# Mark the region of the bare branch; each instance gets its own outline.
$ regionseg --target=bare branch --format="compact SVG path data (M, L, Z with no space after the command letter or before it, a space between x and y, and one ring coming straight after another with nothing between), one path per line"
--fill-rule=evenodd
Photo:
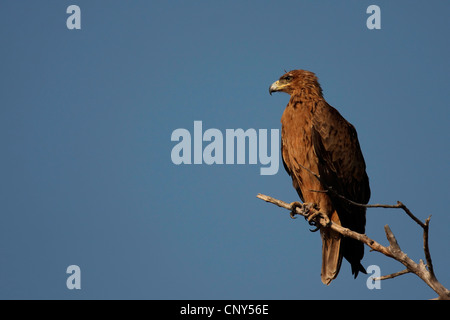
M371 278L375 281L380 280L392 279L401 275L407 274L412 272L411 271L407 269L391 274L384 276Z
M390 229L388 225L384 226L385 230L386 236L390 245L389 247L388 247L391 252L398 255L401 251L400 247L394 235Z
M430 275L435 278L434 270L432 262L431 255L429 249L428 237L429 229L429 224L431 217L430 215L426 220L424 225L423 228L424 229L423 233L424 251L427 264Z
M429 226L430 216L424 223L417 219L403 203L397 201L397 205L384 205L380 204L374 205L365 205L356 203L340 196L351 203L369 208L402 208L408 215L412 219L423 228L424 250L427 266L420 260L418 264L408 257L401 249L393 233L387 224L385 227L386 236L389 243L389 247L384 246L363 234L358 233L323 218L323 214L315 214L314 223L322 228L330 228L344 236L352 238L362 242L372 249L398 261L404 265L407 269L398 273L380 278L386 279L395 277L407 273L414 273L420 278L437 293L440 299L450 300L450 291L437 281L434 272L432 264L428 241ZM261 194L257 194L258 198L277 205L290 211L295 211L295 213L306 217L313 213L321 213L313 206L305 204L294 206L283 201ZM313 173L317 177L319 176Z

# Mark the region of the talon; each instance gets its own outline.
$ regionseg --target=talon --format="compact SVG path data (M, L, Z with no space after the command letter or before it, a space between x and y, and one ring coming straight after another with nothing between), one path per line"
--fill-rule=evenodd
M320 209L314 204L310 204L312 205L307 205L308 209L307 216L304 218L307 220L310 225L315 227L316 228L309 231L313 232L317 232L320 228L321 226L319 222L318 222L320 218L324 219L327 226L328 224L329 226L330 222L328 216L318 210ZM312 208L313 210L308 210Z
M311 226L313 226L316 228L314 229L309 229L310 232L317 232L320 228L320 226L317 226L317 225L316 221L309 221L309 216L307 219L306 217L304 218L308 220L308 224Z
M314 225L315 226L316 224L314 220L315 220L317 216L322 216L321 212L319 211L311 212L310 210L309 213L306 218L310 225Z
M304 206L299 202L292 202L290 205L291 213L290 211L290 216L292 219L296 219L295 215L297 215L296 209L298 208L302 208Z

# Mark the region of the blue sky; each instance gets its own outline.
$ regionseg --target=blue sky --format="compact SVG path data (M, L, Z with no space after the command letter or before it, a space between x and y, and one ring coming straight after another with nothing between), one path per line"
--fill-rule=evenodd
M194 121L202 121L203 129L280 129L280 118L289 96L280 93L269 97L268 86L287 70L306 69L317 73L326 99L356 126L366 162L372 190L371 203L394 203L401 199L422 221L431 214L430 245L437 278L448 288L450 284L449 224L446 202L449 195L449 71L449 1L226 1L3 1L0 5L0 177L0 299L428 299L437 295L412 274L381 282L381 290L368 290L364 274L353 281L348 262L343 263L339 277L328 287L320 282L321 240L302 219L291 220L285 211L255 198L259 192L290 202L298 198L282 166L276 175L260 176L260 165L176 165L171 162L172 132L181 127L193 132ZM366 234L386 245L383 226L388 223L404 251L415 260L423 258L421 230L399 210L372 209L368 211ZM382 275L402 270L404 266L368 249L362 264L380 266ZM373 3L381 7L381 30L366 29L366 8ZM66 289L66 267L75 264L81 268L81 290ZM73 3L81 7L81 30L66 29L67 7Z

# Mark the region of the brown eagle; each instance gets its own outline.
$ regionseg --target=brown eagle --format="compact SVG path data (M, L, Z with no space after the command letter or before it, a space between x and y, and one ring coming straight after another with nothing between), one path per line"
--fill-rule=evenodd
M366 173L366 167L359 143L356 130L349 122L344 119L338 111L327 103L323 96L321 87L315 74L304 70L293 70L285 74L270 86L269 92L284 92L290 94L290 100L281 118L282 128L282 136L281 147L283 163L288 174L292 177L293 185L302 201L306 203L316 204L322 212L328 216L331 221L359 233L364 233L366 220L365 215L366 211L364 207L352 205L346 199L359 203L366 204L370 197L369 179ZM366 273L361 263L364 253L364 245L356 240L344 237L329 228L319 228L322 240L322 258L321 279L323 283L327 285L338 276L343 256L351 265L352 274L356 277L360 271Z

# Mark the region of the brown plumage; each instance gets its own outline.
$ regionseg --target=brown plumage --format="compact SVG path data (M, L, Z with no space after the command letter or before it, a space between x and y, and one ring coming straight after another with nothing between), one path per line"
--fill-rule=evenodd
M365 233L365 208L352 205L346 201L330 192L314 192L319 190L324 191L330 188L347 199L366 204L370 197L370 188L365 163L354 127L341 116L339 112L328 104L322 94L322 90L314 73L303 70L293 70L283 75L279 80L272 84L269 93L280 91L290 94L290 100L281 118L282 128L282 139L281 143L283 163L286 170L292 178L294 188L303 202L317 204L321 212L325 213L334 222L359 233ZM356 277L360 271L366 273L360 262L364 254L364 248L363 244L355 240L343 237L328 228L321 228L322 248L322 261L321 278L323 283L328 284L337 277L343 257L351 263L352 274ZM319 175L319 179L309 172L305 168Z

